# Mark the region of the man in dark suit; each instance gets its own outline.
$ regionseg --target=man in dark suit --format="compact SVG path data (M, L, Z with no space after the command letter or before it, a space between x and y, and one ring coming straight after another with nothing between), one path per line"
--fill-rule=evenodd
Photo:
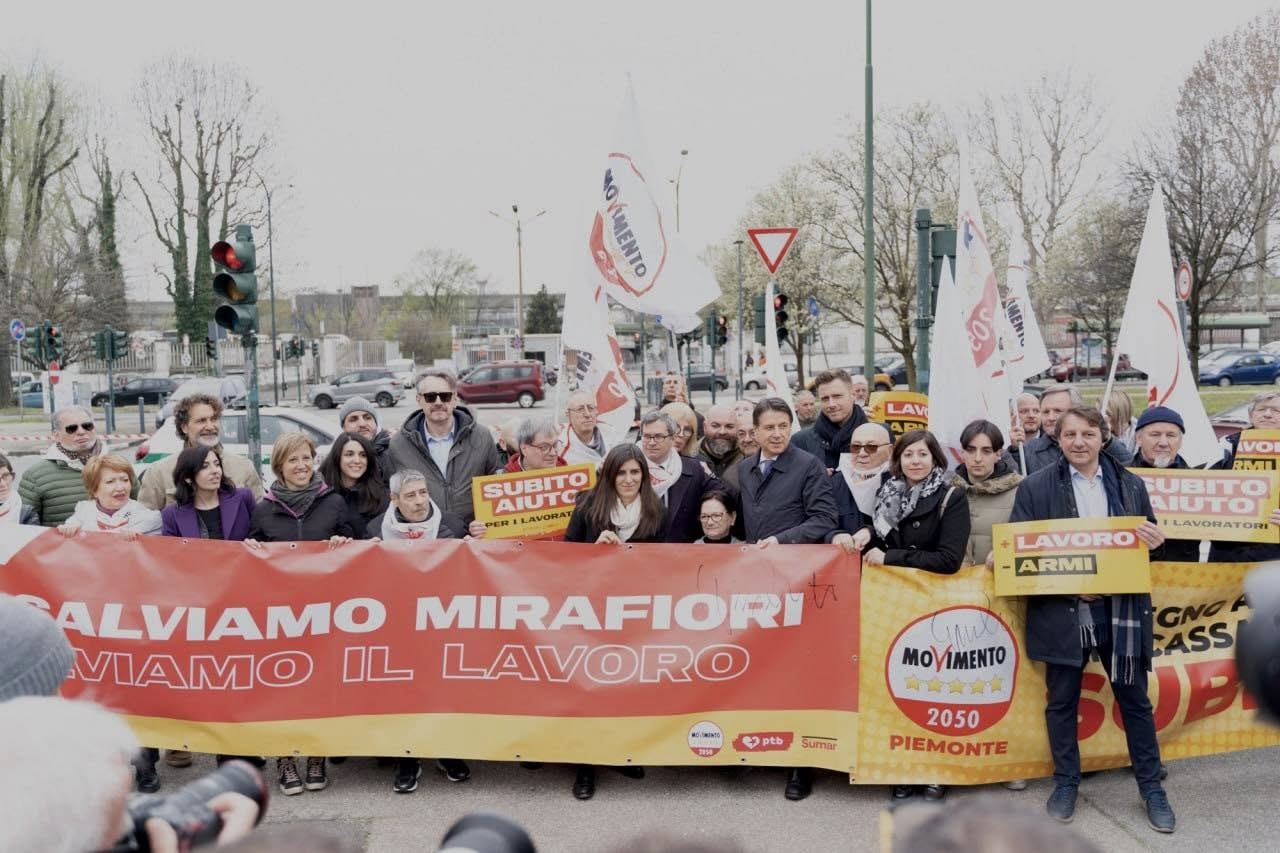
M650 467L651 482L667 509L665 542L692 543L703 534L699 518L702 492L711 484L717 482L699 459L681 456L674 448L674 440L679 428L671 416L663 412L649 412L641 418L641 446Z
M792 445L792 412L787 403L780 398L765 398L756 404L753 414L754 431L761 449L739 462L740 501L746 540L764 548L785 544L822 543L838 524L836 508L825 464L813 455ZM789 772L784 793L788 800L804 800L812 791L812 768L792 768Z

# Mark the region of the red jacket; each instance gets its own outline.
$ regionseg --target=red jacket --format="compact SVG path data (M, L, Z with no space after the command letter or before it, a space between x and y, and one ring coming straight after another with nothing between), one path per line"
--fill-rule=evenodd
M518 453L510 458L504 471L511 473L520 472L524 470L521 464L521 459ZM551 534L539 537L535 541L564 541L564 536L562 532L561 534ZM563 457L558 457L556 461L556 466L563 466L567 464Z

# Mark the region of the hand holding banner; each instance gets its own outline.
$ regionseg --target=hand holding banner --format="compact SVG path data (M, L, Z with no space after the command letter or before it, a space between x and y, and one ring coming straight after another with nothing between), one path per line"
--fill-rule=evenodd
M540 538L561 534L566 530L579 492L594 487L596 479L595 465L588 463L473 478L472 495L477 520L487 524L486 537L498 539L517 538Z
M1105 518L1065 519L993 525L995 561L995 590L997 596L1118 594L1151 592L1148 546L1134 532L1146 519L1140 516L1117 516Z

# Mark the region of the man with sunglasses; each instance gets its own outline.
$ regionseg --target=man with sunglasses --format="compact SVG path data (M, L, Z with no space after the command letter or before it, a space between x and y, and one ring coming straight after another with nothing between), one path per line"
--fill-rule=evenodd
M500 472L504 468L490 430L477 424L476 419L466 407L459 406L456 395L456 377L444 368L429 368L421 374L417 383L417 399L420 409L407 417L400 431L393 436L388 453L393 470L411 469L423 472L427 478L430 495L442 511L458 516L470 525L475 518L471 492L472 478Z
M891 431L882 424L869 422L856 427L850 438L848 462L842 457L831 477L833 495L841 526L830 534L831 540L840 544L839 536L852 538L846 531L859 529L869 523L874 514L876 493L887 475L893 444Z
M107 447L98 435L92 414L81 406L71 406L56 410L51 419L54 442L45 453L42 459L25 472L19 485L19 493L24 504L35 508L43 526L55 527L65 522L73 514L77 502L89 499L82 478L83 467L90 459L107 453Z

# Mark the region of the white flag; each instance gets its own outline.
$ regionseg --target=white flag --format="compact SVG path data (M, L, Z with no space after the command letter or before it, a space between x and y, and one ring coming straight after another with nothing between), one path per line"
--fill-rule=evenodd
M984 410L990 413L987 418L997 425L1006 436L1010 425L1010 395L999 343L1000 316L1003 312L985 230L972 178L962 156L960 167L960 192L958 208L955 286L959 301L959 308L969 340L971 357L981 381L969 388L982 396Z
M975 390L982 386L982 378L972 358L970 338L967 330L959 292L951 272L950 264L944 261L940 278L932 335L929 392L929 415L928 426L944 449L950 467L960 464L960 437L964 427L974 420L989 419L1006 431L1009 421L1007 412L1001 419L992 418L986 408L984 398Z
M585 391L595 396L599 420L614 435L623 435L632 427L635 416L635 396L625 369L615 330L609 316L606 298L602 286L589 287L585 282L569 287L566 294L562 330L562 347L576 351L576 361L572 378L562 375L561 382L570 381L570 391Z
M653 188L665 189L665 180L651 178L640 130L633 88L627 85L616 143L610 148L595 192L594 213L586 247L589 282L603 285L610 297L625 306L649 314L693 315L720 296L719 286L710 270L688 251L664 218Z
M1198 466L1221 457L1221 451L1197 390L1197 377L1192 373L1177 314L1173 269L1161 188L1157 185L1153 189L1143 234L1116 346L1117 354L1128 354L1132 367L1147 373L1148 406L1167 406L1181 415L1186 429L1180 453L1189 465Z
M780 346L778 342L775 313L772 309L776 292L773 279L769 279L765 296L765 365L764 376L766 384L766 397L776 397L785 401L792 412L792 433L800 430L799 419L795 412L791 388L787 380L785 368L782 359Z
M1004 307L1008 333L1005 339L1005 359L1011 382L1021 390L1021 382L1049 370L1051 364L1029 295L1028 286L1027 250L1020 235L1011 234L1009 260L1007 274L1007 294Z

